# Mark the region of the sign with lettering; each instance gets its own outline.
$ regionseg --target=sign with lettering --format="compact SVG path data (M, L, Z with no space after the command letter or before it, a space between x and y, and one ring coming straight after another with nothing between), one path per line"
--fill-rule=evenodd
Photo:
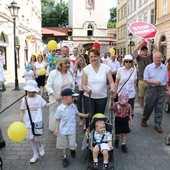
M128 28L129 31L135 36L139 37L143 39L147 39L147 38L151 39L155 37L156 36L157 30L155 26L149 23L140 21L139 22L135 22L131 23L129 27Z

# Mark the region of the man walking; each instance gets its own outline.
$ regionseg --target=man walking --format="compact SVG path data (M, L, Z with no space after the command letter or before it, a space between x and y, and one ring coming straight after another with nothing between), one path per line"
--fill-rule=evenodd
M154 121L155 126L155 130L159 133L162 133L163 131L161 127L162 117L163 119L162 113L163 115L163 109L165 98L165 94L167 87L168 78L167 73L167 69L165 65L163 64L162 63L162 55L160 52L156 52L153 56L153 63L148 65L145 69L144 72L144 82L148 84L148 88L146 92L145 100L145 104L144 108L143 117L141 122L141 126L143 127L147 127L147 121L148 121L150 116L154 109L155 115Z
M137 61L138 67L138 79L139 79L138 83L138 87L139 93L138 94L140 105L143 113L144 105L144 99L145 93L147 89L148 85L144 82L143 78L144 70L147 65L152 63L153 61L152 56L153 58L153 55L148 53L148 49L146 45L147 45L147 44L144 39L143 39L137 46L134 50L133 54ZM150 40L149 41L152 45L155 53L157 50L157 46ZM138 52L139 48L140 50L139 55Z

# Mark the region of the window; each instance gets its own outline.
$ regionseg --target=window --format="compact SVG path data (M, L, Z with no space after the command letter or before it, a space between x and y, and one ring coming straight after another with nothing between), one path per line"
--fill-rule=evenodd
M151 12L151 21L150 19L151 24L155 24L155 9L152 9Z
M87 36L93 36L93 27L90 23L87 28Z
M139 8L142 4L142 0L139 0Z
M162 7L162 15L166 15L167 13L167 0L163 0Z
M141 21L142 21L142 17L141 13L138 17L138 20Z
M136 0L134 0L134 12L136 9Z
M146 13L145 11L143 20L146 22L147 22L147 11Z

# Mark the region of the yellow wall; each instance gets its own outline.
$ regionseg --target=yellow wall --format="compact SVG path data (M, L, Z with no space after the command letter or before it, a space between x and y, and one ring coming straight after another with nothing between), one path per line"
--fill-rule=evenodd
M162 8L163 0L157 0L157 5L156 6L157 10L156 15L156 19L158 19L162 17ZM170 0L167 0L167 13L170 13Z

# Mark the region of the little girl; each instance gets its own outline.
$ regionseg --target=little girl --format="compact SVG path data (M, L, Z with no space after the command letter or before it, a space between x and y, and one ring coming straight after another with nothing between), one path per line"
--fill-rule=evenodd
M42 107L48 107L55 103L57 101L54 101L50 103L46 103L46 101L38 94L37 93L39 92L39 88L37 86L37 82L34 80L28 80L26 85L24 88L25 92L26 90L26 95L27 101L31 116L33 122L37 122L42 121ZM45 155L44 148L42 142L42 140L40 136L34 136L31 129L31 125L28 113L28 109L27 111L25 96L22 100L21 106L20 109L21 120L26 126L28 130L27 138L32 141L31 142L33 151L33 156L30 160L30 163L34 163L38 160L39 156L37 155L44 156L44 153ZM39 155L38 153L39 151Z
M27 84L27 81L30 80L34 80L35 78L34 77L34 73L32 69L31 71L31 66L32 65L28 64L25 66L25 70L22 76L22 78L25 78L25 84Z
M110 100L110 108L114 110L115 118L115 131L116 139L114 144L115 148L118 148L119 144L119 140L121 140L121 148L123 152L127 153L128 151L128 149L126 145L126 134L130 132L129 124L129 120L132 127L133 127L133 123L132 114L133 114L131 105L128 102L129 98L127 93L121 92L119 96L118 97L118 102L117 102L112 105L112 101L113 99Z

